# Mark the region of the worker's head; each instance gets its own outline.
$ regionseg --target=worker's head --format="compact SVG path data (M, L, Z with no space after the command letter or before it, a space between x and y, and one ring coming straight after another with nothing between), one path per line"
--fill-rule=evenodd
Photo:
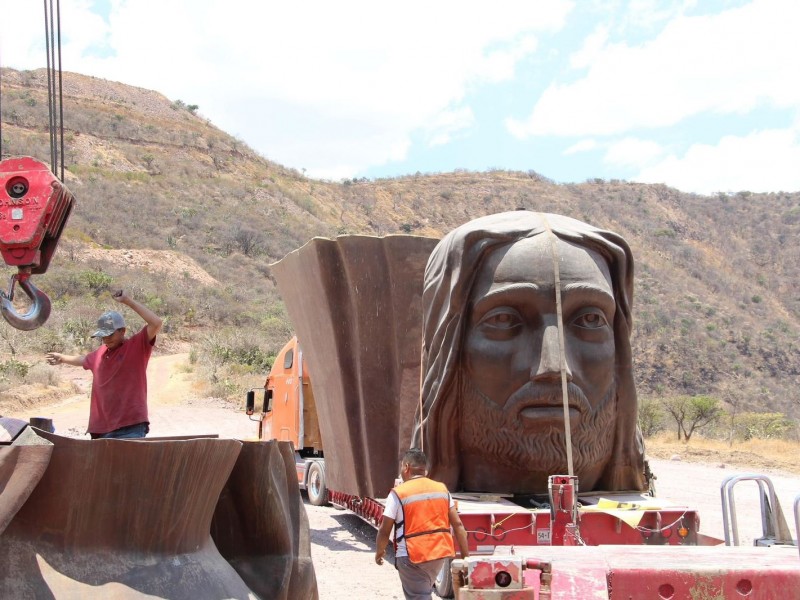
M91 337L96 338L101 338L103 343L111 350L123 343L126 330L126 325L123 317L118 311L107 311L101 315L97 322L97 330L93 333Z
M400 463L400 475L403 480L407 480L409 477L427 474L427 458L423 451L417 448L411 448L403 454Z
M562 216L519 211L480 218L449 233L432 253L426 270L424 293L423 414L415 432L414 445L423 444L431 462L431 477L458 489L501 492L546 493L548 475L567 473L565 420L562 399L562 375L556 279L558 273L563 330L564 362L574 465L582 490L643 488L643 450L636 423L636 397L631 372L630 341L633 260L627 244L619 236Z

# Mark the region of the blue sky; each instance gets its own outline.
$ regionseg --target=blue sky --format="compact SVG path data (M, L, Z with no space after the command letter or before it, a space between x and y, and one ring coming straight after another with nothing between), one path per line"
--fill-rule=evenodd
M269 159L324 180L498 168L537 172L561 183L597 178L663 183L691 193L800 191L800 3L793 0L613 1L609 0L433 1L378 2L353 0L290 2L227 0L62 0L63 69L156 90L171 99L199 105L201 114ZM0 0L0 63L22 69L44 67L41 3Z

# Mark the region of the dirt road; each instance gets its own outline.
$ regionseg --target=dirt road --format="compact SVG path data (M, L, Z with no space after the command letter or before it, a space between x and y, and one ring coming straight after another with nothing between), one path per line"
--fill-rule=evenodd
M353 515L330 507L317 507L306 504L311 530L312 552L321 600L350 600L354 598L402 598L398 575L390 563L379 566L374 563L374 530ZM151 437L178 435L212 434L239 439L255 439L257 424L251 421L236 407L217 399L197 397L186 368L187 354L153 357L148 371ZM723 536L719 485L725 477L740 472L711 465L651 459L652 470L656 473L659 497L696 507L701 513L701 532L717 537ZM57 433L71 437L89 437L84 435L88 414L90 380L83 370L60 366L62 378L73 378L83 391L52 406L8 415L26 419L33 415L53 418ZM737 487L736 497L742 538L753 538L760 529L760 518L755 485L747 483ZM771 474L779 497L794 533L794 524L791 514L792 500L800 491L800 477L782 474Z

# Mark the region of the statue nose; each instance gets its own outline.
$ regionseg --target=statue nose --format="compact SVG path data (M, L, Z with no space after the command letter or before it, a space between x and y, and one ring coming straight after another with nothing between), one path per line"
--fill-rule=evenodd
M546 327L542 336L540 357L538 365L534 364L531 370L531 380L535 382L549 382L560 381L561 365L559 337L557 324L553 324ZM568 382L572 380L572 376L568 361L566 364L566 373Z

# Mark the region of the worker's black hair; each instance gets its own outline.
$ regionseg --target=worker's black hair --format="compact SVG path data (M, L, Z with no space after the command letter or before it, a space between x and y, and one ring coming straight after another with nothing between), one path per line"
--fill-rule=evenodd
M407 464L414 469L423 469L427 470L427 458L424 452L418 448L412 448L405 452L402 458L402 462Z

